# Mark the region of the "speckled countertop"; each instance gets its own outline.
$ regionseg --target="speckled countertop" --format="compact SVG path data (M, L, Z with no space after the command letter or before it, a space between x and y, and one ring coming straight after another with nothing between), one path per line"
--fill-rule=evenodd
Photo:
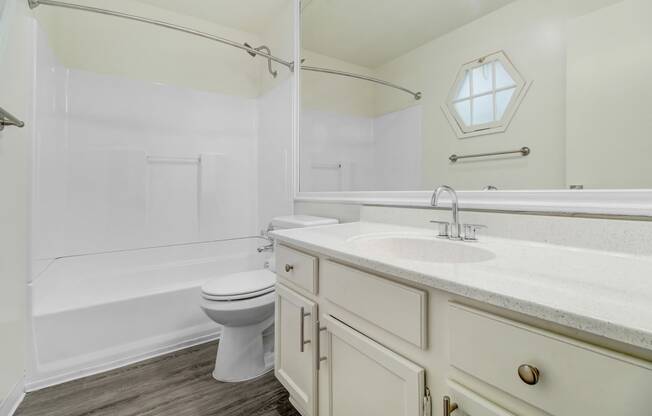
M375 271L486 303L643 348L652 350L652 258L513 240L501 239L481 236L478 243L451 242L433 237L434 230L367 222L358 222L322 227L276 231L272 234L277 240ZM449 255L468 262L444 262ZM464 245L441 254L448 246L441 244ZM385 237L408 238L412 241L383 240ZM431 247L424 249L422 244L413 244L415 237ZM434 254L438 261L423 261ZM398 256L388 255L386 250L393 250Z

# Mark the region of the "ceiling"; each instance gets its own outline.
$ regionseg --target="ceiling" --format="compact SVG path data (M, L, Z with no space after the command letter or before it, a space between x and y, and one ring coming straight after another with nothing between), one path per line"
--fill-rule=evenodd
M137 0L144 3L181 14L203 19L221 25L253 33L259 33L269 25L270 21L276 17L291 0Z
M303 48L322 54L367 67L374 68L403 54L429 41L481 17L514 1L512 0L312 0L304 4L302 12L302 40Z

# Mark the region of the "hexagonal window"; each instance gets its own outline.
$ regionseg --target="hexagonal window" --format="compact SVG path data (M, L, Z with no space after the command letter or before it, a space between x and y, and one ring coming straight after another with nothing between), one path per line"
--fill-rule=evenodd
M504 52L499 52L463 65L458 75L447 101L444 111L459 137L468 137L505 131L527 89L525 81L507 57Z

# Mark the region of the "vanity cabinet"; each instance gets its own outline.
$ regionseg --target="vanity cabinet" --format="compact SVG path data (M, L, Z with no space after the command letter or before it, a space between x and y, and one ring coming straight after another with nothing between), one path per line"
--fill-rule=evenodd
M356 416L363 415L386 416L413 416L422 415L424 392L424 369L375 342L331 316L323 318L326 349L321 369L327 372L328 384L326 392L327 407L331 416Z
M275 320L275 374L277 378L290 393L292 404L305 416L312 416L316 414L317 396L317 369L314 364L316 356L315 346L318 310L317 304L283 285L278 284L276 288Z
M652 400L649 394L632 394L645 388L652 394L652 365L644 361L522 324L458 304L452 303L450 307L451 336L450 341L450 359L451 365L526 402L553 415L636 416L652 413Z
M449 388L448 405L448 413L452 416L462 415L471 416L517 416L471 390L459 384L449 380L448 383Z
M277 251L278 282L276 288L276 343L275 352L276 376L289 392L291 402L303 416L317 416L318 408L330 416L424 416L424 401L426 389L424 368L398 354L370 337L369 333L383 332L380 338L392 337L420 348L426 344L426 292L393 282L326 260L320 261L317 257L286 246L278 246ZM317 296L318 289L323 283L323 292ZM323 386L317 386L318 380L322 380Z
M276 375L290 393L292 402L303 416L580 416L638 416L652 414L652 363L614 350L612 343L608 348L581 340L581 333L572 331L573 338L555 333L547 322L486 306L436 289L403 282L399 279L344 264L330 257L281 245L280 260L300 263L299 270L288 263L290 272L278 274L276 314Z

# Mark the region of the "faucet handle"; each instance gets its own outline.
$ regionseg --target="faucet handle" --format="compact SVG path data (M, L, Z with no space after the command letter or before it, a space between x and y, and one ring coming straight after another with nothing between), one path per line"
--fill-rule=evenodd
M477 231L481 229L487 229L488 227L484 225L478 224L464 224L463 227L464 232L462 237L464 241L473 242L479 241L477 239Z
M441 238L448 238L449 236L449 230L450 224L449 222L432 220L431 219L430 223L438 224L438 237Z

